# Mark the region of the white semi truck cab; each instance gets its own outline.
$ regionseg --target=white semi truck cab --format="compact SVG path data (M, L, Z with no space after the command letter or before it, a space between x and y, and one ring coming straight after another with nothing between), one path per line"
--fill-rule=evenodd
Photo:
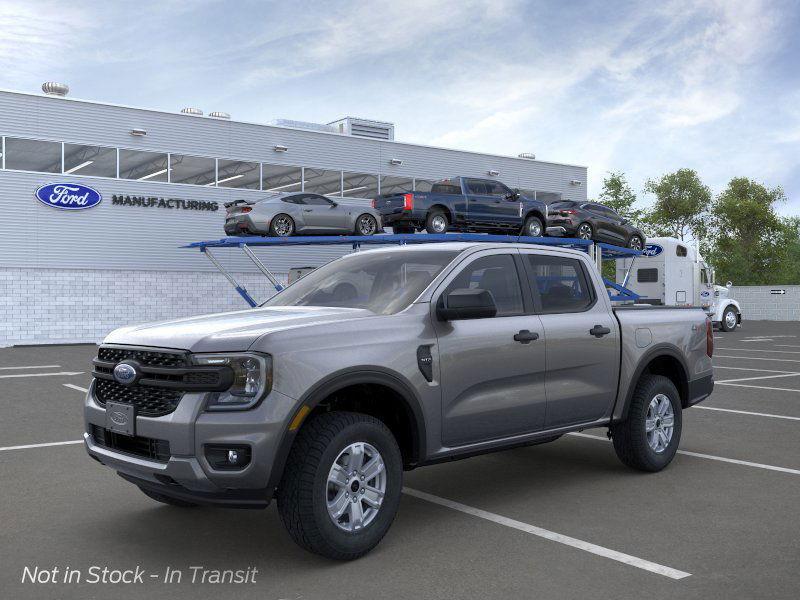
M725 286L716 285L714 269L704 261L697 249L674 237L649 238L641 256L617 260L616 281L641 296L638 302L657 305L674 306L701 306L714 323L724 331L732 331L742 323L742 314L738 302L730 297L730 282Z

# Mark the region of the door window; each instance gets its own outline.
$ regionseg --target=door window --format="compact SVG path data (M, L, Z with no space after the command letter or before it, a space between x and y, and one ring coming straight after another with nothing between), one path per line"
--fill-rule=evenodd
M456 289L483 289L490 292L496 304L498 317L521 315L524 311L521 287L516 267L512 256L507 254L493 255L480 258L467 265L449 285L444 293L446 294Z
M503 184L499 182L492 182L486 181L485 185L487 189L487 193L490 195L500 197L506 197L512 191Z
M478 195L489 195L489 190L485 182L480 180L468 179L466 182L469 194Z
M309 195L305 196L305 204L309 205L324 206L331 206L334 202L322 196L309 194Z
M586 273L579 259L546 255L527 254L526 258L530 267L532 293L540 298L542 313L557 313L580 312L587 310L594 304L594 294Z

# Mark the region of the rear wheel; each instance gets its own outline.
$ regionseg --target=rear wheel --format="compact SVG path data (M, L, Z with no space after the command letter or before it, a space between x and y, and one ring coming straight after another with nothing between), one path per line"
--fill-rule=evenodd
M355 230L356 235L369 236L373 235L377 232L378 226L377 221L374 216L365 213L359 216L356 221Z
M333 559L348 560L360 557L377 545L391 526L398 508L402 486L402 460L398 446L392 434L381 421L364 414L348 412L330 412L315 417L303 426L294 443L277 494L278 509L283 522L294 541L307 550Z
M593 230L592 226L588 223L581 223L577 229L576 233L576 237L580 239L589 240L593 239Z
M660 471L671 462L676 452L680 441L682 426L681 401L675 385L668 378L658 375L644 374L638 382L631 402L626 420L612 425L611 430L614 447L618 457L625 464L635 469L653 472Z
M449 225L449 220L446 214L441 209L434 209L428 213L426 221L426 232L434 234L441 234L446 233Z
M738 319L736 311L729 305L725 310L722 317L721 326L722 330L726 332L731 332L735 330L738 324Z
M544 232L544 227L541 219L535 216L529 216L526 220L523 226L522 233L523 236L536 237L541 237Z
M627 245L630 249L642 251L644 245L643 241L641 237L637 235L634 235L630 237Z
M138 488L148 497L161 503L176 507L189 508L198 506L197 504L190 502L170 497L147 489L143 487Z
M269 231L271 235L277 237L288 237L294 234L295 229L295 225L292 218L285 214L278 214L271 220Z

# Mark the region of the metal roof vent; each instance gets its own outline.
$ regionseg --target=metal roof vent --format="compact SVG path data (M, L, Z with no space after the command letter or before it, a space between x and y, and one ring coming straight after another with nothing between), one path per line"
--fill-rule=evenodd
M188 107L181 109L180 113L197 116L201 116L204 114L202 110L197 108L189 107Z
M535 154L527 152L524 152L519 154L518 153L518 157L522 159L533 160L537 159L536 158Z
M55 82L46 82L42 84L42 89L45 94L55 96L65 97L69 92L69 85Z
M208 114L208 116L212 118L223 119L228 119L228 121L231 117L230 113L218 111L214 111Z
M340 133L357 137L362 137L374 139L394 141L394 124L388 122L384 122L358 118L349 116L330 123Z

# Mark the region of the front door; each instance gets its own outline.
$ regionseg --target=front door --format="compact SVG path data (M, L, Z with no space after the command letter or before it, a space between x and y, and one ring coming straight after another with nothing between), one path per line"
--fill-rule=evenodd
M519 213L519 201L510 200L505 197L510 190L498 182L475 179L465 179L468 204L468 220L470 224L493 225L503 228L518 224L520 220Z
M305 199L305 204L303 208L304 222L305 220L309 232L316 231L329 233L333 233L349 231L349 225L347 211L347 207L340 204L323 196L314 194L308 194Z
M471 257L459 272L443 283L432 301L432 311L441 295L455 289L480 288L488 290L492 294L498 309L496 317L444 322L433 319L437 334L443 402L442 411L442 438L445 445L456 446L540 430L544 425L546 401L545 394L545 336L539 317L530 313L530 303L524 300L519 273L522 268L517 251L493 250Z
M620 359L618 326L605 298L598 297L587 264L579 259L548 252L522 250L521 255L527 268L532 293L539 312L546 338L546 378L547 412L545 425L548 429L589 422L602 418L610 412L616 397Z

